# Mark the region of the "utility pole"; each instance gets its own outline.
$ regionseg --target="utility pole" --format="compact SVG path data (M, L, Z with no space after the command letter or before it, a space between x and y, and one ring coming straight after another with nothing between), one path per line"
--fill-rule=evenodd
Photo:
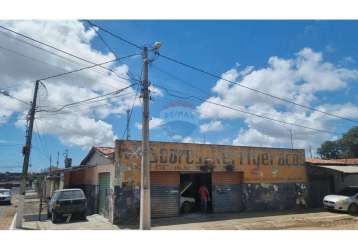
M58 170L59 167L59 152L57 152L57 159L56 166Z
M149 154L149 92L148 69L148 63L149 65L148 56L148 48L144 46L143 53L143 79L142 88L143 106L142 137L143 135L142 144L142 148L141 171L141 183L140 206L140 229L145 230L149 230L151 227L151 213L150 190L150 177Z
M22 177L20 187L20 192L16 221L16 228L18 229L22 227L23 219L24 208L24 204L26 189L26 184L28 172L29 162L31 149L32 135L33 128L36 110L36 105L38 89L40 81L36 81L35 86L32 104L31 103L31 107L28 118L28 126L26 132L26 144L23 148L23 152L24 156L23 162Z
M130 136L130 111L129 109L126 111L127 115L127 120L126 129L127 133L126 135L126 139L129 140Z

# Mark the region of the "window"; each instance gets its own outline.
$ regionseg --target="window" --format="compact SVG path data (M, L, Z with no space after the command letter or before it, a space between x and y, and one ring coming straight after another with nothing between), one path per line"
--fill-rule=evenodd
M349 187L342 189L339 193L338 191L338 195L349 196L353 196L357 194L358 193L358 189L356 188L350 188Z
M80 190L69 190L67 191L62 191L60 195L59 199L80 199L84 198L84 195L82 191Z
M8 190L0 190L0 194L2 195L9 196L10 195L10 191Z

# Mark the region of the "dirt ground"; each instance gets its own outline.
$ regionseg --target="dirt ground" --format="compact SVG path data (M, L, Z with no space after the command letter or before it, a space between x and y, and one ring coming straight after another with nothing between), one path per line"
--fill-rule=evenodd
M342 213L336 213L318 210L304 211L293 211L262 213L228 214L214 214L206 215L196 214L167 219L153 220L153 229L164 230L298 230L306 229L317 230L327 230L332 229L336 230L345 229L358 229L358 216L353 216Z

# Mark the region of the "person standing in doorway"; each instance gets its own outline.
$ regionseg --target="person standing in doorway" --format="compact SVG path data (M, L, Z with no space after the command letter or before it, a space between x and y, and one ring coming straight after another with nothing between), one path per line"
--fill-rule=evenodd
M198 191L200 197L201 205L201 209L203 213L207 213L207 205L210 198L209 197L209 192L205 185L204 185L200 186L200 187Z

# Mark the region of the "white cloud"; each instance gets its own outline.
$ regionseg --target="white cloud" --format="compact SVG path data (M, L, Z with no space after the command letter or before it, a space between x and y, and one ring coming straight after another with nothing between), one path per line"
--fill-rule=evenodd
M321 92L333 92L346 89L352 80L358 80L358 70L345 68L325 61L322 54L309 48L304 48L291 59L285 59L273 56L269 58L267 67L257 69L247 68L241 71L235 67L225 72L222 76L246 86L277 96L292 100L303 105L313 106L317 101L317 94ZM332 123L339 119L314 111L309 111L288 103L282 102L254 92L234 84L219 80L213 88L214 95L208 98L207 101L221 104L286 122L324 130L335 131ZM318 146L323 140L330 139L331 135L313 131L291 125L284 125L205 102L197 107L201 119L242 119L249 128L238 131L238 136L233 140L234 144L257 146L290 146L290 129L292 131L296 147ZM351 103L331 104L322 103L314 108L350 118L358 118L358 106Z
M203 133L214 131L219 131L223 129L223 125L222 125L221 121L217 121L218 120L214 121L210 121L209 123L207 123L200 125L200 131Z
M0 75L0 89L7 89L12 95L29 102L32 98L34 80L91 65L82 61L43 46L35 44L62 56L59 57L39 49L34 48L15 39L19 38L1 30L0 35ZM60 114L46 113L38 113L37 117L41 119L41 130L46 133L55 135L65 144L70 144L85 147L96 145L111 145L115 136L112 126L103 120L111 114L119 115L124 114L126 110L132 106L135 89L130 88L123 96L94 103L89 106L83 105L69 109L64 109ZM88 60L97 63L108 61L116 58L112 53L103 53L93 48L91 43L97 34L91 29L87 29L80 21L64 21L1 21L1 25L22 33ZM95 68L91 70L84 70L80 72L44 81L47 91L41 86L39 93L38 105L46 107L42 109L55 109L65 104L74 102L110 92L131 85L129 81L117 78L114 74L101 68ZM28 106L4 96L0 96L0 117L7 117L14 115L18 117L17 126L23 126L25 120L21 120L27 112ZM122 77L127 78L128 68L127 64L110 63L106 65ZM8 118L1 118L0 123L8 122ZM139 101L134 104L139 106Z
M159 128L163 125L164 121L163 119L155 117L154 118L153 116L149 122L149 128L151 129L155 129ZM137 128L137 129L141 130L142 128L142 124L137 122L135 125Z
M193 138L193 137L188 136L183 138L182 137L181 142L185 143L189 143L204 144L211 144L211 142L210 141L206 141L206 139L204 142L204 139L201 140L197 138Z

